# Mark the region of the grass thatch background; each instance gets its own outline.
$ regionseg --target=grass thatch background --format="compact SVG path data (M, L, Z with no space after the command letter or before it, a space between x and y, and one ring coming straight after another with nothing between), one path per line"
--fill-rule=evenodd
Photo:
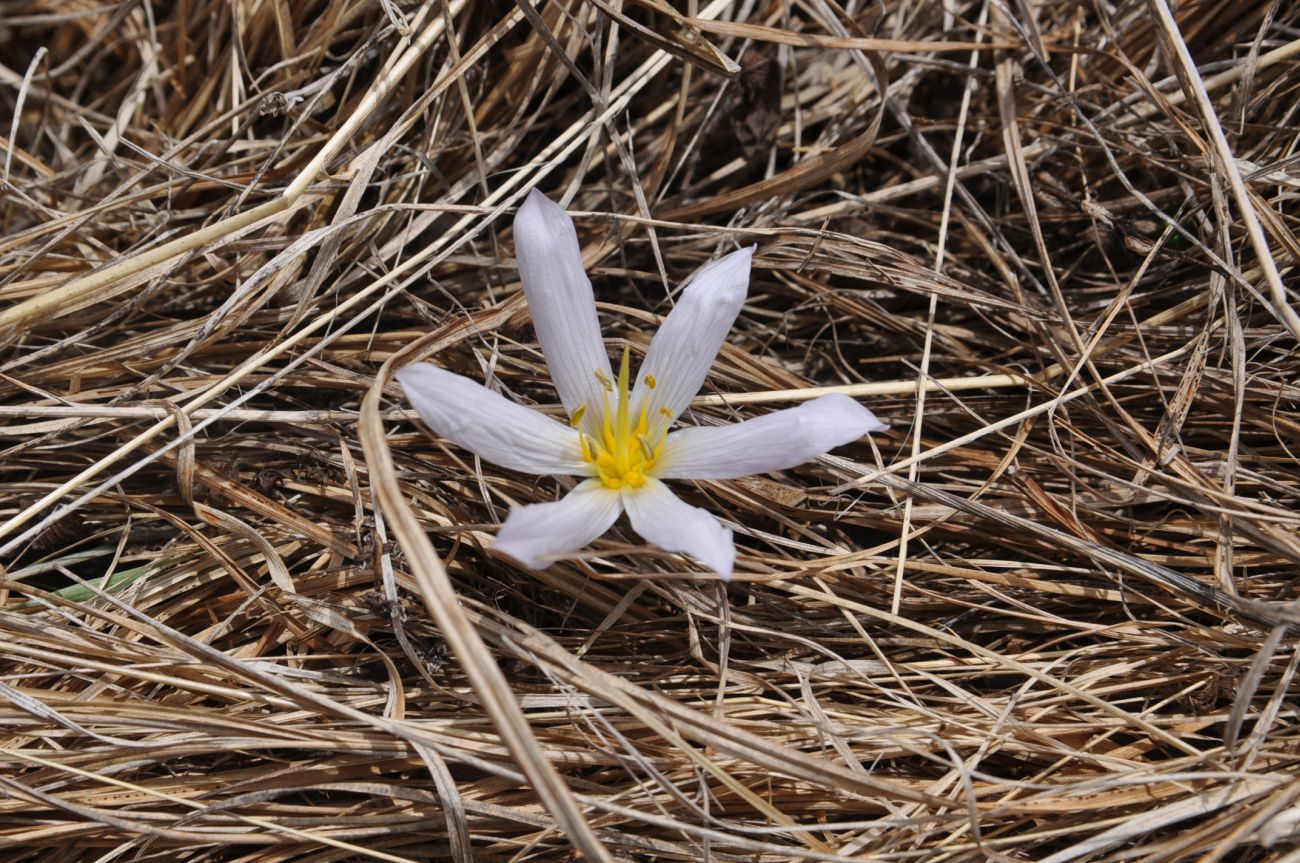
M0 655L0 860L17 861L565 860L572 854L628 860L1298 860L1300 727L1295 699L1300 430L1295 279L1300 7L1261 0L1165 2L845 2L574 0L540 2L0 1L0 134L4 152L0 254ZM510 211L532 185L563 199L575 214L610 339L642 350L679 281L717 251L758 243L751 297L694 413L696 423L758 415L836 385L864 399L894 430L778 476L679 487L738 531L739 575L729 588L619 526L582 556L532 574L493 554L490 537L512 503L555 499L564 483L502 472L432 438L405 411L390 371L420 356L497 383L521 401L554 406L513 267Z

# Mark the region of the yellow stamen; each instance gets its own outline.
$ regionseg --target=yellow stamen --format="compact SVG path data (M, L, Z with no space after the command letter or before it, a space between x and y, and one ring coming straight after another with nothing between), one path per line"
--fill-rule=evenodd
M618 400L615 431L615 452L621 471L625 472L630 469L625 457L628 443L629 424L628 420L629 410L629 376L630 353L629 348L625 344L622 356L618 376Z
M605 402L605 410L601 429L604 448L608 451L613 451L615 448L615 434L608 395L606 395Z
M649 389L654 390L657 386L657 382L653 374L646 374L645 382Z
M606 389L604 409L596 436L580 435L580 443L583 460L591 466L604 487L614 490L644 486L661 453L666 434L666 425L652 438L650 432L649 405L646 401L634 408L631 402L630 352L625 346L615 384L599 371L596 375ZM572 421L575 427L584 415L585 405L576 412ZM647 384L653 390L657 385L657 381L647 375ZM659 409L671 421L672 415L665 409Z

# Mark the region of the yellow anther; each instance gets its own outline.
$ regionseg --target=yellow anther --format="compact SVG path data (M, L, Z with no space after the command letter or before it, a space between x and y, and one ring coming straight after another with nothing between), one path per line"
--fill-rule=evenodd
M613 490L643 487L661 453L666 435L666 428L659 429L653 437L650 432L649 403L644 401L638 406L632 405L630 365L630 350L625 347L618 370L617 381L611 381L604 373L597 371L596 376L606 390L598 435L580 435L582 457L605 488ZM585 404L575 411L571 422L576 427L585 415ZM648 374L645 382L653 390L658 382ZM674 416L666 409L658 409L670 421Z
M570 419L570 426L576 429L585 415L586 409L586 404L582 403L576 409Z
M660 414L670 421L675 417L667 407L661 407L657 410Z

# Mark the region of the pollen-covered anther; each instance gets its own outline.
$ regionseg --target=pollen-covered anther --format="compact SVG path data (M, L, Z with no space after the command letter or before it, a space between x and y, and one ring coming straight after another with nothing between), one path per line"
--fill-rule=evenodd
M661 453L667 431L661 431L656 439L649 438L647 408L644 404L637 410L632 410L629 364L629 352L625 347L616 383L605 398L604 412L599 424L600 434L594 437L583 435L581 439L583 460L591 466L604 487L614 490L625 488L639 488L645 485L648 472L653 468Z

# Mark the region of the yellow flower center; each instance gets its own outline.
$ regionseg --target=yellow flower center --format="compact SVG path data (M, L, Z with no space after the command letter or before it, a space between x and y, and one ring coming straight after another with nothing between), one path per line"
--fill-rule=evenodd
M630 402L629 367L629 350L624 347L616 388L601 372L596 373L606 391L604 409L599 435L580 434L583 460L592 465L605 488L641 487L661 454L667 428L651 440L648 417L648 399L639 407L634 422ZM570 420L576 428L585 413L585 404ZM647 376L646 385L653 390L657 385L652 376ZM615 402L611 406L611 394Z

